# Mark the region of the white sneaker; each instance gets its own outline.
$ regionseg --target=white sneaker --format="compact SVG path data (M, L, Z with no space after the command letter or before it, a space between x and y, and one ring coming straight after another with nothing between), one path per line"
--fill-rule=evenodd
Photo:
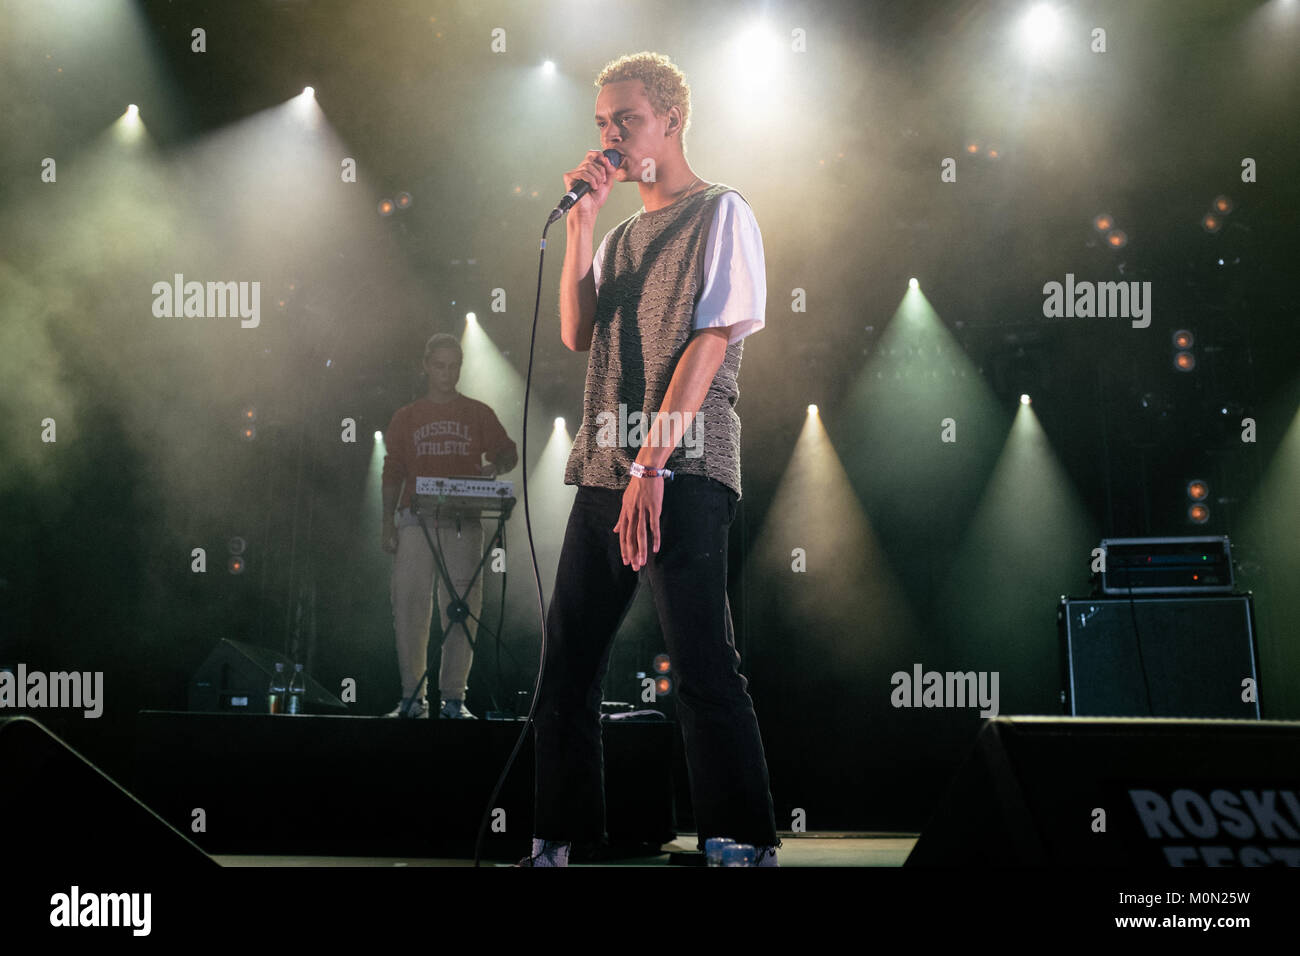
M462 700L452 699L447 699L442 702L442 706L439 714L440 718L455 719L478 719L468 709L464 704Z
M402 698L394 709L383 716L390 718L428 718L430 710L427 698L422 697L415 701L410 701L406 698Z

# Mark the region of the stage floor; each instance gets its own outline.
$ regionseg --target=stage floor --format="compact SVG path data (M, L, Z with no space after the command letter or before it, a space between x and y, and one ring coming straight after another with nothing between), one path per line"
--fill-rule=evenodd
M824 831L797 835L781 834L780 865L800 867L900 867L919 837L916 833L871 833ZM212 858L225 867L466 867L474 865L471 859L435 858L235 855L214 854ZM697 843L695 834L680 834L676 840L663 846L660 855L628 857L601 863L574 864L582 866L669 866L671 852L694 852ZM495 861L484 861L483 866L507 866L511 864Z

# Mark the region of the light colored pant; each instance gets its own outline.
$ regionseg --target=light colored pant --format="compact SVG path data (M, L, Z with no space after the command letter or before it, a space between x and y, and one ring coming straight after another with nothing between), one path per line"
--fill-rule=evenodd
M476 622L470 617L448 630L448 607L455 597L447 592L446 580L437 571L434 557L416 517L407 509L400 509L397 518L398 545L392 561L391 597L403 698L413 694L427 663L434 590L436 586L441 620L441 634L448 634L443 643L438 681L441 698L464 700L473 654L464 628L477 638ZM481 612L482 586L487 567L480 571L467 595L466 591L483 555L484 529L481 519L463 519L458 533L454 519L443 518L439 526L431 517L424 520L435 543L440 545L447 572L457 593L462 596L475 619ZM423 692L429 695L428 681Z

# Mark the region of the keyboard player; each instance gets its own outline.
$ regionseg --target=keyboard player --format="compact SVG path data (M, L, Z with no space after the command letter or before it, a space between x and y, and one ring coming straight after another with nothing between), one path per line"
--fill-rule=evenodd
M382 474L383 502L382 547L394 556L390 588L402 695L397 707L385 716L427 718L430 712L426 685L415 698L416 686L426 668L433 598L436 587L443 634L448 632L448 604L454 599L435 570L434 558L411 507L417 476L445 477L471 475L494 477L511 471L518 463L516 446L489 405L457 392L463 353L456 337L440 332L427 340L423 365L429 382L426 395L396 411L385 433L386 454ZM481 520L444 518L437 522L425 519L431 535L437 535L453 586L464 598L472 616L464 622L473 635L481 608L483 574L479 574L468 594L464 593L483 555L484 530ZM458 623L444 641L438 678L441 718L473 719L465 703L473 652L464 630Z

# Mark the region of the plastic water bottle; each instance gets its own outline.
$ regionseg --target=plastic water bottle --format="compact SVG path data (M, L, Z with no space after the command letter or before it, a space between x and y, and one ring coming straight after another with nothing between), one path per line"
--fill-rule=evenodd
M734 839L722 837L716 837L707 839L705 844L706 850L706 860L707 866L716 867L722 865L722 853L725 847L735 843Z
M732 843L722 847L721 858L721 866L725 867L738 866L754 866L756 858L756 849L753 845L738 843Z
M305 698L305 681L302 663L297 663L292 677L288 686L288 702L287 713L292 714L301 714L303 710L303 705Z
M271 679L268 694L268 714L283 714L285 707L285 700L287 693L283 662L276 662L275 671Z

